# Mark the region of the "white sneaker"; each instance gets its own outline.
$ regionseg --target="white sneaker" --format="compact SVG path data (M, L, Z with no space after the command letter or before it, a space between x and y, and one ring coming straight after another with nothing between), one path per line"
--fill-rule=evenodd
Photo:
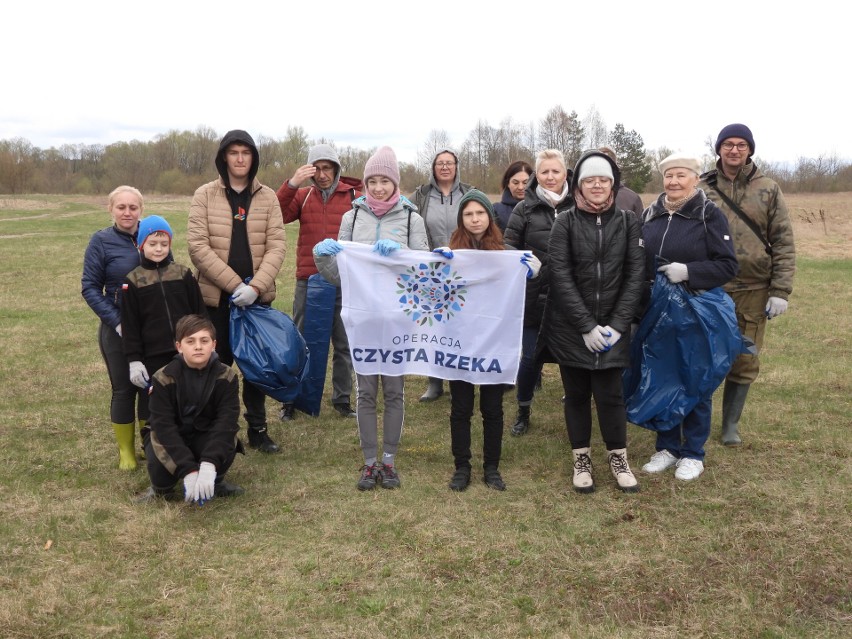
M675 472L675 478L684 481L689 481L697 478L704 472L704 465L702 461L690 458L681 458L677 463L677 468Z
M650 473L659 473L677 464L679 459L673 455L667 450L664 449L655 453L650 459L648 463L643 466L642 471Z

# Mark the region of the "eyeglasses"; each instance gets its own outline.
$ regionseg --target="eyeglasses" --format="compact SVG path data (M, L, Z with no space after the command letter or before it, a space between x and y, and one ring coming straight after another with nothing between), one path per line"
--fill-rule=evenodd
M436 162L435 166L441 168L448 168L453 167L457 164L454 162Z
M736 143L728 142L724 142L721 144L721 148L726 151L729 151L735 148L739 151L745 151L749 149L748 143L744 142Z
M335 166L320 166L314 165L317 173L329 174L333 174L335 170Z
M587 187L591 187L598 183L601 186L609 186L612 182L611 178L603 177L591 177L582 179L582 184Z

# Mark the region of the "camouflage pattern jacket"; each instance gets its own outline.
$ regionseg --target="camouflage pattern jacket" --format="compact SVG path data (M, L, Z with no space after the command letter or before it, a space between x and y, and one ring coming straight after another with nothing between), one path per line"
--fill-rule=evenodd
M717 161L717 168L701 176L699 187L703 189L707 197L721 209L727 218L739 265L739 274L724 287L727 292L768 289L768 295L787 300L791 292L795 270L795 251L792 225L782 193L777 183L765 176L753 162L749 161L732 182L721 170L721 163ZM723 200L718 193L710 184L714 178L718 188L743 210L758 227L771 246L771 256L762 241Z

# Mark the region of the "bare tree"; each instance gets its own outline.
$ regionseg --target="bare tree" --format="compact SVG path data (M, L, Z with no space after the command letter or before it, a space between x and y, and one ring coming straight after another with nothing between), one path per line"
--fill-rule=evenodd
M603 118L594 105L592 105L582 123L585 134L585 139L586 143L585 148L590 149L596 149L607 143L608 135L606 124Z
M417 154L417 165L423 175L427 176L431 174L431 165L434 158L441 148L451 148L449 134L444 130L433 129L429 133L425 142Z

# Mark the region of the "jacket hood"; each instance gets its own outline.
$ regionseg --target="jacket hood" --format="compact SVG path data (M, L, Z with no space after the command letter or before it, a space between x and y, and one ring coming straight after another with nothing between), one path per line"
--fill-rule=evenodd
M572 197L575 190L579 188L579 181L578 177L580 172L580 167L582 163L591 157L596 156L604 159L610 164L613 175L613 196L616 196L621 183L621 173L617 164L605 154L596 150L591 150L582 154L577 163L572 173L569 177L570 182L570 186Z
M259 153L256 145L252 137L245 130L230 130L221 140L215 161L215 165L220 176L226 186L230 189L230 182L225 159L225 151L230 144L239 143L248 146L252 152L252 165L249 170L248 179L249 186L253 182L258 171L259 165Z

